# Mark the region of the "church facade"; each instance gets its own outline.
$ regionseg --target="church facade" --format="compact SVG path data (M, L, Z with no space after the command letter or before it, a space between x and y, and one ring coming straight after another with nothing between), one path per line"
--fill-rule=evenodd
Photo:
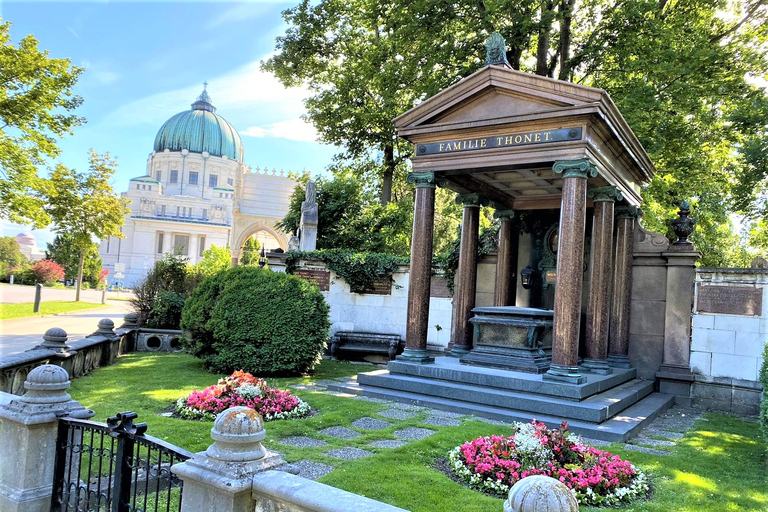
M266 249L287 249L287 236L273 226L287 213L291 194L296 184L293 178L282 173L253 171L245 165L242 142L237 130L217 112L207 91L203 90L190 109L176 114L163 124L155 138L154 147L148 159L146 174L130 180L128 192L121 194L131 201L123 229L123 239L112 237L101 242L99 251L105 266L110 272L110 282L121 281L124 286L131 287L144 277L157 261L169 252L184 255L193 265L201 260L204 251L212 246L229 247L235 262L246 239L262 230L268 232L275 245ZM247 204L247 215L241 215L242 204Z

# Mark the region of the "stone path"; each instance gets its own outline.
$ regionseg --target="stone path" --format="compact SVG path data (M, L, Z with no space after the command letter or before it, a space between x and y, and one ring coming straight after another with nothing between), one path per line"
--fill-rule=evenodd
M419 418L420 427L406 427L395 430L392 435L395 439L382 439L369 442L364 447L383 449L396 449L407 445L413 441L423 439L436 433L440 428L460 426L464 421L480 421L494 425L508 425L502 421L468 415L373 397L353 395L332 390L327 387L350 379L342 378L335 381L329 380L291 386L295 389L316 391L389 406L373 416L356 419L351 425L355 430L341 426L334 426L318 431L317 435L346 440L354 440L366 433L380 431L397 425L402 421ZM661 456L669 455L669 451L701 417L702 412L690 408L674 407L655 420L638 435L625 445L626 449ZM306 478L317 479L333 470L335 466L304 460L289 465L292 471ZM323 452L330 457L343 460L352 460L371 456L375 453L359 447L345 446L341 448L330 449ZM318 437L295 436L281 439L280 443L300 448L328 446L328 442ZM598 447L609 446L610 442L587 438L583 438L586 443Z

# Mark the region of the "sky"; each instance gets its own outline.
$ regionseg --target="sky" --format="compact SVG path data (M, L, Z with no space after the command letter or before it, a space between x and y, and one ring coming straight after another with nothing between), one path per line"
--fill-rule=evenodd
M146 174L146 161L153 148L155 135L163 123L178 112L188 110L207 82L209 93L218 112L239 131L243 141L246 166L320 173L327 167L338 148L316 142L315 129L300 118L305 112L302 100L310 94L304 89L285 89L272 75L260 71L260 63L275 51L275 39L288 28L280 13L298 4L300 0L252 0L245 2L154 1L150 2L96 0L75 2L66 1L0 0L0 18L11 23L11 36L14 43L31 33L39 42L39 48L50 52L51 57L71 59L73 64L85 69L74 91L85 100L76 113L88 121L58 143L62 153L57 161L76 169L86 169L89 147L100 153L110 152L120 164L112 186L117 193L127 191L129 178ZM54 238L49 230L36 231L0 220L1 236L14 236L21 231L32 231L41 249Z

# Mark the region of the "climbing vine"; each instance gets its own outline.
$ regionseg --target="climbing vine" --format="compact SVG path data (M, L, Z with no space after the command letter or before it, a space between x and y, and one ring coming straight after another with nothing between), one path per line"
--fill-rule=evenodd
M339 249L328 249L324 250L307 252L293 251L286 252L286 272L292 274L296 269L299 260L313 259L323 261L329 269L348 283L353 291L360 293L373 290L376 282L383 281L393 282L392 275L400 266L409 264L408 258L379 253L360 253Z

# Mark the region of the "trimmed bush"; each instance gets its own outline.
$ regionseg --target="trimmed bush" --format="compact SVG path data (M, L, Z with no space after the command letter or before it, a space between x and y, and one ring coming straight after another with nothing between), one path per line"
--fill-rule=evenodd
M251 266L240 266L224 271L204 280L187 300L182 315L181 328L188 333L186 344L188 350L205 360L205 367L215 373L229 373L240 369L257 375L292 375L304 373L312 369L319 360L330 330L329 309L322 295L315 285L297 277Z

